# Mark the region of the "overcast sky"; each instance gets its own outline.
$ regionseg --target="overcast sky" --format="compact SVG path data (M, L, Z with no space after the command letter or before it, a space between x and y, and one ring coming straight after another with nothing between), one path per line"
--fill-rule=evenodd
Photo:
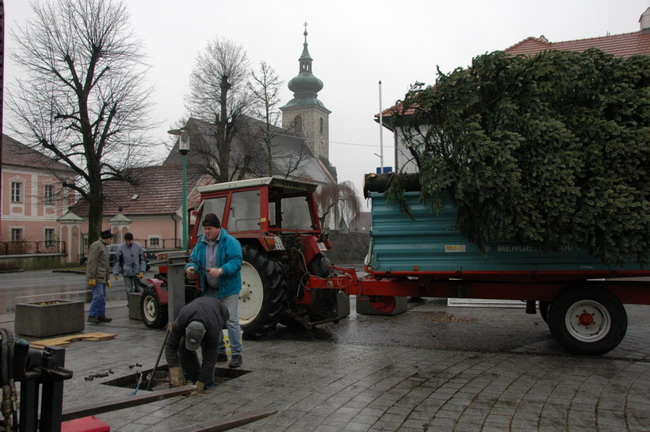
M318 97L332 113L330 117L330 160L339 172L339 181L352 180L360 191L364 175L379 166L380 140L379 126L373 119L380 109L378 81L382 81L382 104L385 109L403 97L410 85L418 81L430 84L435 80L437 66L444 72L468 65L475 56L509 47L527 37L544 35L549 41L555 42L639 31L639 16L650 6L650 0L446 0L273 0L127 0L131 22L149 55L150 79L155 86L153 115L162 125L153 135L161 141L160 160L169 141L166 131L185 114L184 97L188 92L189 75L197 55L217 36L235 41L245 48L253 66L263 60L272 66L284 82L282 89L282 105L294 97L285 85L299 72L298 59L302 51L304 23L308 23L308 43L313 62L313 74L325 83ZM23 24L31 10L27 0L5 0L6 54L10 53L13 46L9 30ZM383 136L384 166L393 166L393 135L385 129ZM13 81L17 72L6 55L5 83Z

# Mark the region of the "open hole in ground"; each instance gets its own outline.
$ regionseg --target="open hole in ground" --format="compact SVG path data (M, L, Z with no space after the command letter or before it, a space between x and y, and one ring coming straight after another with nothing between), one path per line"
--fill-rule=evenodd
M120 377L102 383L102 384L124 388L143 390L147 390L150 382L153 369L145 369L147 370L136 371L135 373ZM215 368L214 376L215 384L218 385L251 372L251 371L241 369L219 368ZM168 369L167 365L162 365L156 369L155 375L151 384L152 391L165 389L169 387Z

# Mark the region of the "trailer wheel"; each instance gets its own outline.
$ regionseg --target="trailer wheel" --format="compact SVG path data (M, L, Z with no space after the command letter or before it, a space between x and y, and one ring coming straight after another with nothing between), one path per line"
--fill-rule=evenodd
M147 286L143 291L141 298L140 306L142 314L142 320L147 327L157 329L162 328L167 323L168 317L168 312L167 305L161 303L155 290L151 286Z
M627 327L627 315L624 307L618 298L604 288L599 287L589 288L583 287L568 290L560 294L552 303L548 312L548 322L550 331L559 344L572 353L579 354L597 355L606 353L619 345L625 335Z
M243 261L241 270L242 284L239 299L240 324L245 336L251 339L258 338L274 330L285 307L286 288L281 265L276 259L268 257L266 253L248 245L242 245Z

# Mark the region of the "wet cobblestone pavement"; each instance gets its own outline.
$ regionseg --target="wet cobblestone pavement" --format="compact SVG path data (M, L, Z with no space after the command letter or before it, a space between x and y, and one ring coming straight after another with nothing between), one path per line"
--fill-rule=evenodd
M96 416L110 424L113 431L171 431L187 425L264 408L277 409L277 414L233 430L260 431L553 431L650 431L650 326L649 307L628 305L628 333L621 345L603 357L570 356L555 343L540 315L526 315L522 309L448 307L440 301L431 300L411 306L407 313L391 317L352 315L337 325L331 323L313 331L280 328L266 340L244 341L244 374L196 396L178 397ZM115 339L98 342L77 341L66 347L66 367L74 371L74 378L65 382L64 408L130 395L132 389L102 384L111 379L136 373L139 367L152 369L165 333L146 328L141 322L129 319L125 300L109 303L110 324L86 325L85 333L99 331L117 334ZM4 314L1 325L12 328L12 316ZM86 380L90 375L110 372L110 377Z

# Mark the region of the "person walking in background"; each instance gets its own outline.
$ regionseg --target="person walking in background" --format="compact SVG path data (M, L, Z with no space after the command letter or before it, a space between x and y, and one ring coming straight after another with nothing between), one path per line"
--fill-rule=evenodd
M146 263L143 246L133 240L133 234L129 232L124 234L124 242L119 245L117 249L113 271L115 277L115 281L119 279L119 274L123 275L125 289L128 301L129 294L135 292L139 292L139 282L144 276L144 271L146 271Z
M96 241L90 246L89 251L86 269L86 273L87 285L92 289L92 298L89 311L88 322L92 323L109 322L113 319L106 317L106 287L110 288L110 267L109 252L107 247L112 241L112 234L110 230L101 231L100 239Z
M204 233L199 239L192 251L189 263L185 266L188 277L192 280L198 273L203 296L220 298L228 308L229 318L226 323L232 356L229 367L236 368L243 364L238 305L241 286L241 267L243 259L241 245L239 241L222 229L218 217L213 213L207 213L202 222ZM218 361L227 361L227 357L222 333L220 332L218 357Z
M210 297L199 297L183 307L174 322L170 324L169 335L165 343L165 355L169 370L170 387L177 387L184 384L184 375L194 382L198 392L214 386L214 369L217 361L219 336L228 317L228 310L221 300ZM196 352L201 347L202 364L199 364Z

